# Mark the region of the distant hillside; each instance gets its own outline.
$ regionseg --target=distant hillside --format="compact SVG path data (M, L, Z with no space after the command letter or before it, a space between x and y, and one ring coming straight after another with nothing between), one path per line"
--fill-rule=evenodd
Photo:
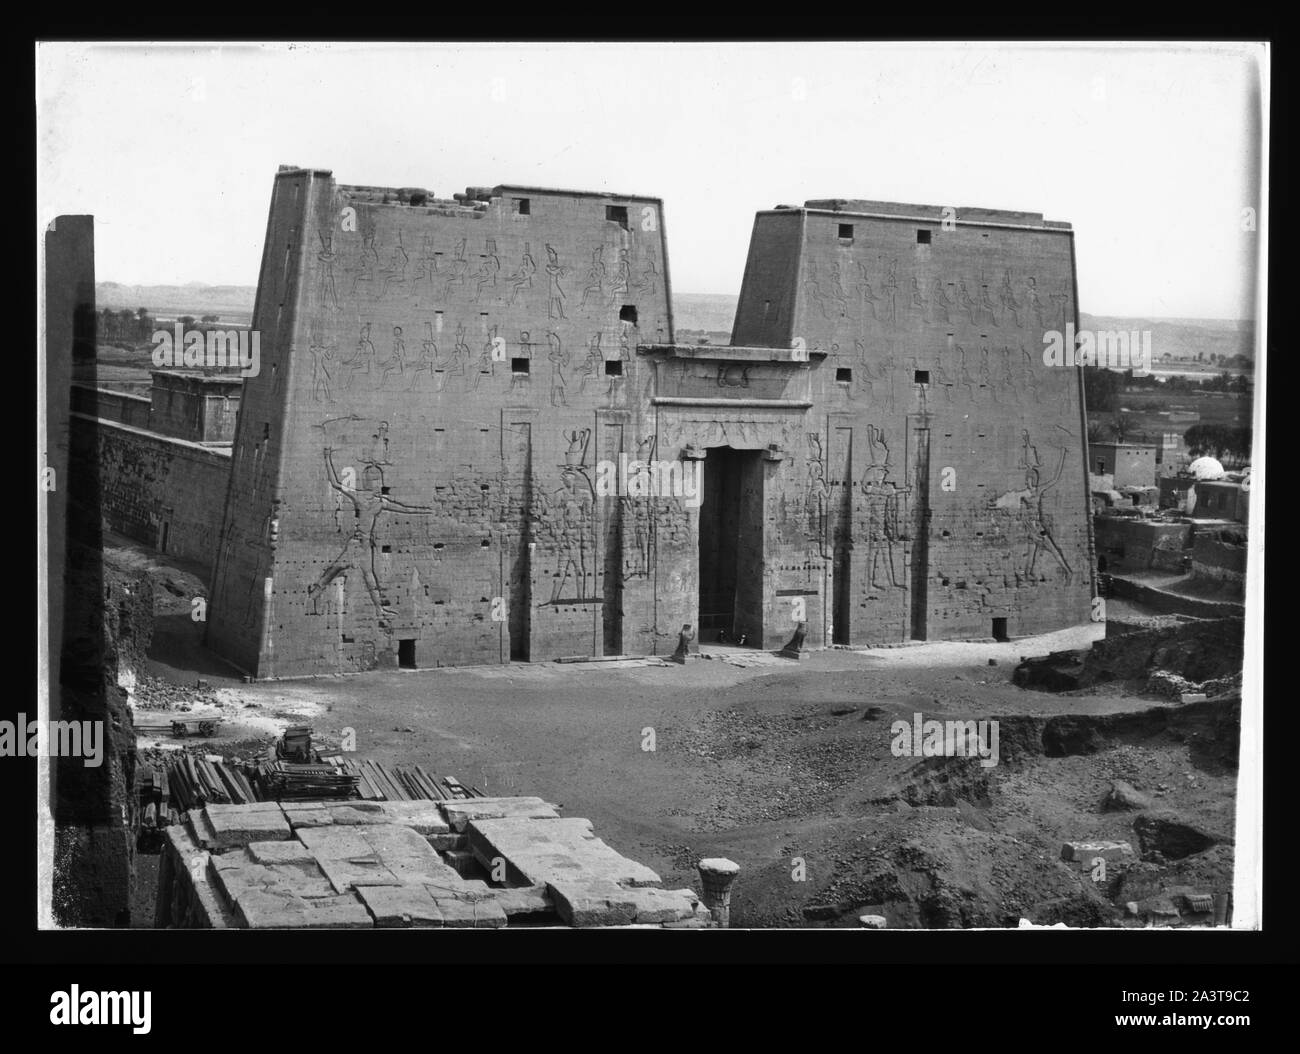
M1230 358L1240 353L1253 360L1255 351L1255 322L1247 320L1185 319L1171 318L1125 318L1109 316L1097 316L1080 313L1080 327L1095 331L1115 330L1150 331L1153 356L1157 362L1166 352L1175 358L1194 358L1200 353L1207 361L1215 354Z
M151 286L125 285L113 282L101 282L96 285L97 307L101 310L105 308L134 310L144 306L155 315L176 315L189 314L199 317L206 314L216 314L224 320L239 321L251 318L256 292L255 286L218 286L195 283L177 286L165 285Z

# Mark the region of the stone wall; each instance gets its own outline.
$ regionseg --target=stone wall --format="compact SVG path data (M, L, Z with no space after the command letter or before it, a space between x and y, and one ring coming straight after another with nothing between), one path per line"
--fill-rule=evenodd
M1157 478L1156 469L1157 447L1153 445L1098 443L1091 446L1091 470L1096 473L1114 476L1114 490L1130 486L1149 487L1154 486Z
M151 403L149 398L116 391L73 384L72 389L72 410L87 415L144 429L149 428Z
M1212 530L1197 532L1192 545L1192 573L1195 578L1221 583L1240 589L1244 589L1248 552L1244 530Z
M1109 572L1160 570L1181 570L1184 551L1191 546L1192 528L1190 523L1174 523L1101 514L1094 519L1095 542L1099 568Z
M1043 365L1043 332L1075 320L1071 232L1031 214L972 210L949 229L931 209L920 224L905 205L885 216L821 209L780 210L758 215L731 347L674 345L662 205L658 199L502 186L439 200L428 192L338 185L328 172L284 169L275 181L253 328L261 333L261 372L246 381L234 448L230 499L219 536L208 644L258 676L672 650L682 624L698 625L701 599L714 586L729 596L731 632L767 649L783 644L803 621L809 646L1041 632L1086 620L1093 591L1080 383L1076 368ZM622 457L703 471L705 508L683 495L634 492L624 471L613 490L601 489L602 469ZM729 540L702 558L700 545L721 522Z
M233 439L239 410L242 382L238 376L208 375L175 371L152 371L151 404L149 427L160 434L201 443L229 443Z
M214 554L229 482L230 451L200 445L105 420L73 414L72 429L75 452L99 473L100 516L111 529L166 553L209 565Z
M823 640L852 643L1036 633L1085 621L1092 590L1082 393L1076 368L1044 365L1044 333L1075 321L1073 250L1069 228L1031 215L957 209L954 223L939 208L821 201L815 207L759 213L737 314L734 341L794 345L809 352L808 413L797 425L804 437L771 515L777 522L807 515L821 526L805 532L804 558L819 578L826 611Z
M261 332L261 372L246 382L233 453L233 482L216 567L208 643L233 662L262 676L357 670L404 661L420 666L609 652L670 651L694 590L690 572L664 570L654 551L687 531L689 516L679 500L624 501L595 495L596 464L654 442L647 387L654 380L634 351L642 341L672 340L661 204L657 199L498 187L448 202L428 195L337 185L328 173L290 169L275 181L253 328Z

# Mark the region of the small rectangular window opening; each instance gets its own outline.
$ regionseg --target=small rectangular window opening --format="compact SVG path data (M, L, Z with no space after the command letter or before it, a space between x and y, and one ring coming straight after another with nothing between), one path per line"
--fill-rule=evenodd
M835 378L836 382L846 384L852 382L852 372L851 368L840 367L836 369L836 373Z
M927 385L930 383L929 370L916 370L914 373L914 384Z
M511 363L512 373L518 375L528 375L530 372L530 360L527 358L512 358Z
M623 305L620 309L619 315L620 321L636 325L638 320L637 309L635 305Z
M530 199L526 198L517 199L517 211L519 215L530 215Z
M604 363L604 369L605 375L613 377L621 377L623 374L623 364L621 360L606 360Z
M917 244L923 244L927 245L931 243L931 231L919 229L917 231L916 238Z
M626 230L628 227L628 210L626 206L606 206L606 220L617 223Z
M852 240L854 236L854 224L842 223L838 225L838 238L846 240Z

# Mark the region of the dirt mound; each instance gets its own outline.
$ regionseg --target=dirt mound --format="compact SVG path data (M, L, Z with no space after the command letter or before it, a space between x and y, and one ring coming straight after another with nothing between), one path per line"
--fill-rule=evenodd
M986 802L990 794L990 769L981 765L977 759L934 757L924 759L908 770L904 779L897 782L888 793L875 799L875 804L891 804L898 799L913 807L922 806L955 807L964 802L968 804Z
M1131 712L1095 715L1073 714L1045 718L1020 716L999 718L1000 752L1003 761L1013 761L1033 756L1060 757L1097 754L1119 741L1128 741L1162 735L1176 742L1185 742L1203 759L1235 770L1237 763L1241 700L1238 694L1174 706L1162 706Z
M974 828L952 809L918 809L886 818L871 834L831 846L822 854L807 857L808 882L794 881L787 860L768 865L745 877L733 900L732 914L735 924L749 926L856 927L861 914L885 915L890 928L994 928L1016 925L1020 917L1092 927L1117 917L1117 910L1075 872L1032 845L1010 836Z
M1239 617L1193 620L1107 637L1088 649L1060 652L1022 662L1014 671L1013 682L1022 687L1058 692L1075 690L1111 681L1146 681L1154 671L1164 671L1196 684L1239 674L1243 661L1244 620Z

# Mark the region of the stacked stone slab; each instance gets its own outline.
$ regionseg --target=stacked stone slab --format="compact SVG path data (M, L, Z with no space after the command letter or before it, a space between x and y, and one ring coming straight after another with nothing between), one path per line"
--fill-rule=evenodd
M511 922L580 926L659 925L689 927L710 925L709 914L692 890L662 890L655 872L620 855L593 834L589 820L560 817L557 808L537 797L435 802L310 802L286 804L212 805L190 812L186 823L169 827L161 870L156 925L162 927L259 928L501 928ZM455 853L465 853L479 865L475 873L489 877L467 877L451 860ZM448 837L463 838L466 849L438 850Z

